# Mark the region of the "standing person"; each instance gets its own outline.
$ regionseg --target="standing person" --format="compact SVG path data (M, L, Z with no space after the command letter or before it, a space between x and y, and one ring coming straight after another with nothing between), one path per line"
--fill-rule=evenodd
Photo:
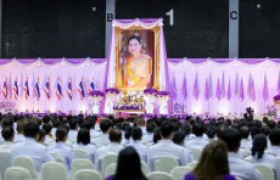
M186 175L184 179L185 180L235 180L235 177L231 175L230 174L228 159L227 150L225 143L219 140L214 140L204 148L200 159L194 170Z
M134 148L132 147L126 147L125 149L121 150L118 157L116 174L112 176L107 177L106 180L147 180L147 178L146 178L141 170L141 162L138 154ZM129 170L126 168L130 167Z

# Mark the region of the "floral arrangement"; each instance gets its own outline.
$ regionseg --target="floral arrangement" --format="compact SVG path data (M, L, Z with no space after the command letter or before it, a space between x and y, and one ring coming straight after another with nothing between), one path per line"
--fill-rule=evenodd
M105 96L104 92L96 90L92 91L89 93L90 98L91 97L98 96L104 97Z
M148 88L144 90L144 94L148 94L152 95L157 93L158 92L157 89L149 88Z
M109 88L105 90L106 95L108 93L114 94L118 94L121 92L116 88Z
M157 96L170 96L170 93L167 91L159 91L157 94Z
M140 105L120 105L122 106L117 106L113 108L116 110L139 110L144 108Z

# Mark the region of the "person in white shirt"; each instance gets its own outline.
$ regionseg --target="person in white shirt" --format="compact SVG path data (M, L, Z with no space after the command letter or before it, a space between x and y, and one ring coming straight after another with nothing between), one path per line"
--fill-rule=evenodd
M90 136L92 139L92 140L100 136L102 135L100 134L102 134L100 130L96 130L95 127L97 119L97 116L91 116L87 118L86 121L90 123L91 127L90 128Z
M25 119L20 119L22 120L18 120L17 125L16 131L17 129L17 131L15 135L14 143L23 142L25 140L24 133L24 127L26 123L27 125L27 120Z
M55 144L55 139L52 135L51 132L52 127L51 124L43 124L42 129L44 129L46 133L45 140L45 144L48 146Z
M51 153L57 153L61 154L64 159L66 165L68 170L70 170L72 161L73 159L73 152L71 147L65 144L65 143L67 139L67 130L65 128L61 127L59 127L56 132L56 144L53 145L48 147L48 152Z
M185 143L185 135L182 131L178 131L174 134L173 141L174 143L180 146L184 147Z
M253 142L252 151L252 155L245 159L256 164L262 164L272 168L274 172L275 176L275 179L280 179L280 165L278 162L279 160L272 155L264 151L267 147L267 139L265 135L263 134L259 134L254 137Z
M95 165L96 169L100 171L101 169L101 163L104 158L106 155L111 154L118 154L121 149L123 149L123 147L124 146L120 145L122 137L121 131L118 129L111 129L109 135L110 143L107 145L100 148L96 150L95 157Z
M78 131L77 142L77 144L74 144L73 149L73 151L78 150L83 150L87 152L93 164L94 164L95 160L94 162L94 156L96 149L96 147L94 145L90 144L90 133L88 129L83 128Z
M269 138L271 146L269 146L267 152L275 156L280 157L280 128L275 128L270 131Z
M25 140L14 145L11 150L11 155L12 159L13 159L18 156L27 156L33 159L37 172L39 172L42 164L46 162L52 161L54 160L51 155L47 152L47 148L35 141L38 139L39 127L39 125L33 122L29 122L24 126L24 130Z
M190 148L194 147L197 148L203 149L208 143L208 141L203 138L204 128L202 123L200 122L196 122L193 126L193 130L192 128L193 133L196 137L194 139L190 140L185 143L185 147Z
M4 140L5 140L3 144L0 145L0 152L5 151L6 151L10 152L13 145L14 136L15 132L14 134L14 129L10 127L7 127L1 130L1 134Z
M226 143L228 150L228 157L230 170L230 174L231 174L240 178L243 180L260 180L262 176L255 168L253 164L243 160L242 156L238 153L240 146L241 139L241 135L239 131L237 129L229 128L224 130L221 136L222 140Z
M193 157L189 151L185 148L177 145L172 142L173 137L174 135L174 131L173 127L171 123L167 121L164 121L160 126L160 133L162 137L162 139L154 145L153 145L149 147L148 158L148 164L151 170L154 170L154 164L153 164L155 159L161 157L171 157L175 159L179 162L179 165L186 165L191 162L193 161Z
M153 133L157 126L154 122L155 121L149 120L147 123L146 128L147 134L143 134L142 140L141 141L147 145L149 145L153 144Z
M241 138L242 136L241 144L240 148L241 148L247 151L250 151L252 146L252 142L249 138L250 132L250 130L248 126L243 126L240 128Z
M136 127L138 127L142 130L142 134L145 135L147 134L146 125L146 120L145 122L144 118L140 117L138 118L136 118L134 122Z
M148 147L146 145L142 144L141 140L142 138L142 132L141 128L137 127L133 127L135 128L132 128L131 137L132 135L132 141L126 146L129 146L134 147L139 154L140 157L142 161L147 162Z
M195 135L191 134L192 128L189 122L184 122L181 129L182 129L182 130L185 134L185 142L189 141L190 140L195 139Z
M77 141L78 127L78 120L75 118L70 118L68 122L70 130L69 129L68 138L68 142L69 140L72 144L73 143Z
M93 144L98 148L99 148L103 146L107 146L110 142L109 137L109 133L112 128L113 124L111 121L112 120L107 119L103 119L100 124L100 128L102 132L102 135L93 140Z

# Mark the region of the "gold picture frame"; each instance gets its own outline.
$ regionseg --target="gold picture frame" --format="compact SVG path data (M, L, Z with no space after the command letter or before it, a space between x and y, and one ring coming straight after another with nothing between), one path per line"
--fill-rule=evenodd
M149 29L147 29L140 27L136 26L132 26L131 28L125 29L118 27L115 28L116 46L115 52L116 56L115 62L116 60L116 80L115 87L124 92L128 92L128 88L124 87L123 76L123 67L121 63L121 58L122 38L122 33L125 31L134 30L148 30L153 32L154 34L154 50L153 71L152 75L153 77L153 81L152 88L159 89L159 56L160 48L159 50L160 36L160 28L162 27L157 26L153 28Z

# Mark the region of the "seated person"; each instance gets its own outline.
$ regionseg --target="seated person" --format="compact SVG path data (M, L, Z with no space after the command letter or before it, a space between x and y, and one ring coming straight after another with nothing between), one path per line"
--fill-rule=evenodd
M268 149L268 153L269 153L275 156L280 157L280 128L275 128L271 130L269 134L269 138L271 146L270 145Z
M107 146L110 142L109 137L109 133L112 128L113 124L111 120L107 119L103 119L100 124L100 128L102 132L102 135L101 135L93 140L93 144L98 148L99 148L103 146Z
M230 174L229 166L228 161L227 148L225 144L225 143L219 140L214 140L204 148L200 159L194 170L186 175L184 179L185 180L213 180L217 179L222 180L235 180L235 177L231 175Z
M193 130L192 128L193 133L195 136L195 138L186 142L185 145L185 147L189 148L194 147L203 149L208 143L208 141L203 138L204 130L203 124L198 122L193 125Z
M191 162L193 161L193 157L189 151L185 148L177 145L172 142L172 141L174 134L174 130L172 124L168 121L164 121L160 126L160 133L162 137L162 139L158 141L155 145L149 147L148 158L148 164L151 170L155 170L154 169L153 161L157 158L162 157L166 157L164 156L175 158L179 163L179 165L186 165Z
M5 127L5 128L1 130L1 134L4 140L4 144L3 142L0 146L0 151L6 151L10 152L13 145L14 138L15 134L14 129L11 127Z

